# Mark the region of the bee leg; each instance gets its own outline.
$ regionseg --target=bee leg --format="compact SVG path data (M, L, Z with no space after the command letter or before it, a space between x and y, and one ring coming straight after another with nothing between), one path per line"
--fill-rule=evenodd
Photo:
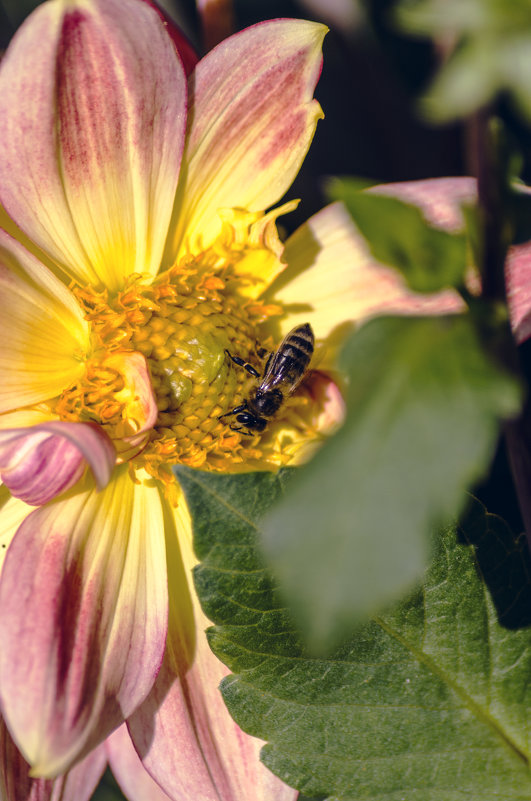
M244 403L221 415L216 419L221 419L227 416L230 416L238 413L243 411L247 409L247 407L246 403Z
M256 347L256 353L258 357L259 358L263 360L270 354L270 351L266 348L262 347L258 347L257 349Z
M255 377L260 377L260 375L256 369L250 364L246 362L240 357L232 355L226 348L225 352L233 362L239 366L243 367L248 373Z
M230 430L238 432L240 432L244 435L250 436L254 436L253 434L244 430L242 426L238 426L230 425Z

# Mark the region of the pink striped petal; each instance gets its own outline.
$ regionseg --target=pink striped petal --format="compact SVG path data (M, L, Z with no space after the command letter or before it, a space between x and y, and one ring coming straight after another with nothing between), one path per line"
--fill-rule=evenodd
M0 198L8 213L26 234L77 280L118 289L130 273L157 274L172 208L183 146L186 108L185 75L172 42L155 10L137 0L74 0L68 3L44 3L20 27L2 62L0 73Z
M106 741L105 745L110 765L114 776L128 801L171 801L171 799L153 779L143 765L133 745L126 725L122 724Z
M4 722L0 718L0 798L4 801L89 801L104 771L106 762L106 754L103 746L98 747L68 773L54 780L29 777L30 767L19 752L7 730Z
M405 202L420 206L427 220L434 226L453 231L461 229L464 224L461 205L476 202L476 180L470 177L448 177L373 186L368 191L375 194L380 194L398 197Z
M506 265L506 278L508 301L511 321L516 340L520 345L531 337L531 243L527 243L510 249Z
M243 207L251 211L261 211L278 201L291 184L307 152L318 120L322 115L319 104L311 97L321 69L321 45L326 30L324 26L301 20L274 20L253 26L225 40L201 60L195 69L191 86L191 127L185 155L186 167L178 192L178 217L175 244L176 250L187 242L192 250L211 243L220 231L219 208Z
M58 278L18 242L0 229L0 340L2 344L0 351L0 412L9 411L22 406L46 401L58 395L73 381L82 375L84 368L82 356L89 348L89 335L88 326L73 295Z
M155 9L163 23L166 30L173 42L182 63L187 78L195 67L199 59L195 50L183 32L161 6L153 0L142 0L148 5Z
M170 629L164 662L152 692L147 699L127 722L131 737L146 769L173 801L189 801L194 798L203 801L294 801L297 793L269 772L258 759L263 742L244 734L229 715L218 689L219 682L228 671L209 649L204 632L209 623L202 612L194 592L189 590L192 566L196 561L192 551L189 519L182 505L178 511L178 538L182 557L177 550L177 533L167 529L168 541L171 545L169 582L170 594Z
M15 742L36 775L49 779L63 773L105 739L147 696L158 672L163 655L167 629L167 597L163 499L151 482L136 485L125 466L116 470L110 484L99 494L91 488L52 502L31 513L21 525L8 550L0 580L0 699L6 721Z
M71 487L81 478L88 462L91 468L98 488L103 489L109 482L116 458L116 452L109 438L99 426L89 423L74 423L53 421L27 428L11 429L0 431L0 478L9 489L12 495L34 506L42 505Z

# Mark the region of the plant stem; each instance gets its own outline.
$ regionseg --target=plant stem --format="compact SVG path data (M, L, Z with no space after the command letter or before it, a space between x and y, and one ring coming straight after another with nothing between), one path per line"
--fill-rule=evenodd
M505 272L505 260L511 239L510 226L506 211L507 179L497 131L490 108L483 108L473 116L470 126L471 163L477 176L479 221L481 234L480 262L479 266L482 286L482 300L495 309L506 305ZM519 419L505 423L504 432L509 462L523 523L526 531L528 543L531 551L531 405L526 401ZM495 338L489 344L493 345L494 354L505 367L520 373L516 348L510 336L498 338L495 333Z
M506 299L504 273L504 265L509 242L507 237L506 216L504 205L505 185L505 177L502 173L494 118L489 108L483 108L478 111L471 120L470 129L470 141L477 180L478 203L482 240L479 265L482 283L482 296L485 300L504 303Z
M203 45L206 53L224 39L231 35L235 31L233 0L197 0L197 6L201 21Z

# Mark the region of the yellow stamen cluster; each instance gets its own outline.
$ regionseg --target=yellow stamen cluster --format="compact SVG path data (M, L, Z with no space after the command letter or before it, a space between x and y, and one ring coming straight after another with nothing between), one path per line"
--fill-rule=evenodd
M119 461L129 461L132 473L141 468L167 485L170 496L173 479L171 467L175 462L205 469L228 470L269 468L290 461L298 443L316 435L315 426L310 423L312 401L302 393L282 406L282 415L260 436L233 431L234 417L219 418L246 399L255 379L229 359L227 351L261 368L256 346L275 347L272 338L263 339L263 322L283 309L256 301L254 287L261 288L280 268L281 245L274 225L278 214L291 209L291 203L266 215L235 209L224 213L221 235L209 249L197 255L183 257L175 266L155 278L132 274L122 291L71 286L91 326L91 351L86 358L85 373L56 400L53 411L63 420L95 422L105 430L116 447ZM155 397L158 414L155 421L146 422L146 396ZM145 393L135 380L140 372L151 388Z
M73 286L73 290L91 325L92 349L83 378L68 388L57 402L55 410L62 419L97 422L109 434L123 460L130 459L132 469L143 467L153 476L169 484L172 480L171 464L178 462L197 467L233 470L245 464L266 465L275 461L258 446L260 437L250 437L229 429L231 420L218 418L243 400L254 380L227 357L226 350L260 366L256 351L260 324L270 315L271 309L239 293L240 280L229 267L215 272L205 267L205 259L196 258L169 270L150 283L139 276L132 276L125 289L117 293ZM127 440L137 430L131 418L122 375L112 364L112 353L139 352L146 358L158 410L158 420L146 436L147 442L132 455Z

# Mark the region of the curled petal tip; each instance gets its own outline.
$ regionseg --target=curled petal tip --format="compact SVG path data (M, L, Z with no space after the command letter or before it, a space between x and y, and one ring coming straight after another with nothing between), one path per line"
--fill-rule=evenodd
M101 489L109 482L116 455L115 449L107 436L100 427L93 424L52 421L27 428L11 429L0 432L0 477L13 496L31 505L40 506L72 487L81 477L88 463L92 470L97 486Z

